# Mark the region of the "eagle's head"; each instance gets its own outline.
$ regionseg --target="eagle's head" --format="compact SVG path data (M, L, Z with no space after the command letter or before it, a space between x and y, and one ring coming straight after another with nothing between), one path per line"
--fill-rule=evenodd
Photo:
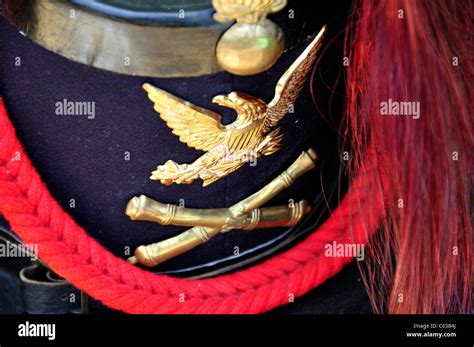
M226 95L218 95L213 98L212 102L221 106L231 108L235 110L239 115L254 119L264 115L266 111L267 107L265 103L260 99L250 95L240 92L232 92Z

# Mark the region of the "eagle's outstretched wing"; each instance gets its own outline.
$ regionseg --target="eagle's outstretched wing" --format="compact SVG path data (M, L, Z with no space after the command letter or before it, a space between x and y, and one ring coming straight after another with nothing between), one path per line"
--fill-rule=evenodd
M321 46L323 36L327 28L324 26L315 38L291 66L282 76L277 83L275 90L275 95L272 101L268 104L267 115L265 121L265 129L268 130L275 126L287 113L291 105L295 103L298 96L304 84L312 66L317 56L318 51Z
M198 150L208 151L220 144L224 142L227 131L221 123L221 117L216 113L211 111L194 105L171 94L146 83L142 86L147 93L149 98L154 104L154 109L158 112L160 116L172 130L173 134L177 135L181 141Z

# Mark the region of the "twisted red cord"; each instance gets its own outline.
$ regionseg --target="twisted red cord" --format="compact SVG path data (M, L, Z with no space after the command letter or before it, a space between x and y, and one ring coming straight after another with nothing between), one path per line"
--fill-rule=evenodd
M0 211L8 221L13 231L20 236L25 243L34 243L38 245L38 255L51 269L74 285L109 307L131 313L259 313L289 302L290 298L301 296L341 270L353 258L347 257L328 257L324 255L325 245L334 241L341 244L352 242L364 243L370 235L363 234L361 225L374 232L383 213L383 200L380 195L371 193L369 176L360 177L353 182L352 188L329 219L316 231L291 249L250 268L231 274L208 279L192 280L175 278L146 271L130 264L112 254L86 233L60 206L50 194L17 139L14 128L0 98ZM353 200L366 201L371 217L361 211L351 211Z

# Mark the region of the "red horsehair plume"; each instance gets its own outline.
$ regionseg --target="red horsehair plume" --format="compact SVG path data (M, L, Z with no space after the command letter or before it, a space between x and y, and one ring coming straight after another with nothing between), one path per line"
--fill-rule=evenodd
M380 1L364 0L355 4L346 37L346 55L350 62L347 71L347 138L352 149L351 174L357 175L365 171L365 156L374 152L379 172L370 176L375 185L374 194L384 192L387 216L375 238L370 243L366 261L361 269L375 312L404 313L468 313L473 311L472 282L473 216L472 212L474 135L471 112L473 96L471 55L473 49L470 37L472 30L470 2L453 0L419 1L400 0ZM387 178L388 185L382 183L381 177Z

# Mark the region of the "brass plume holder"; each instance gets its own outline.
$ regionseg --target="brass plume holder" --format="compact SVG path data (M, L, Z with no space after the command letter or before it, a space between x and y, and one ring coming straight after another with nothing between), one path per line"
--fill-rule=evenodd
M253 75L266 70L274 64L283 52L285 43L283 31L277 24L266 18L268 14L280 11L287 5L287 0L213 0L212 3L216 11L214 18L217 22L226 23L235 22L221 37L216 46L216 60L220 67L229 72L238 75Z
M315 167L317 156L313 148L303 152L290 167L257 192L228 208L214 209L191 209L169 204L164 204L142 195L131 199L127 205L126 213L132 220L151 221L165 225L194 226L178 235L162 241L148 245L139 246L135 251L134 255L127 260L131 263L152 267L186 252L208 241L217 234L234 229L253 230L251 229L284 226L295 226L310 209L305 201L301 201L291 206L277 206L261 208L260 207L284 190L289 187L300 177Z

